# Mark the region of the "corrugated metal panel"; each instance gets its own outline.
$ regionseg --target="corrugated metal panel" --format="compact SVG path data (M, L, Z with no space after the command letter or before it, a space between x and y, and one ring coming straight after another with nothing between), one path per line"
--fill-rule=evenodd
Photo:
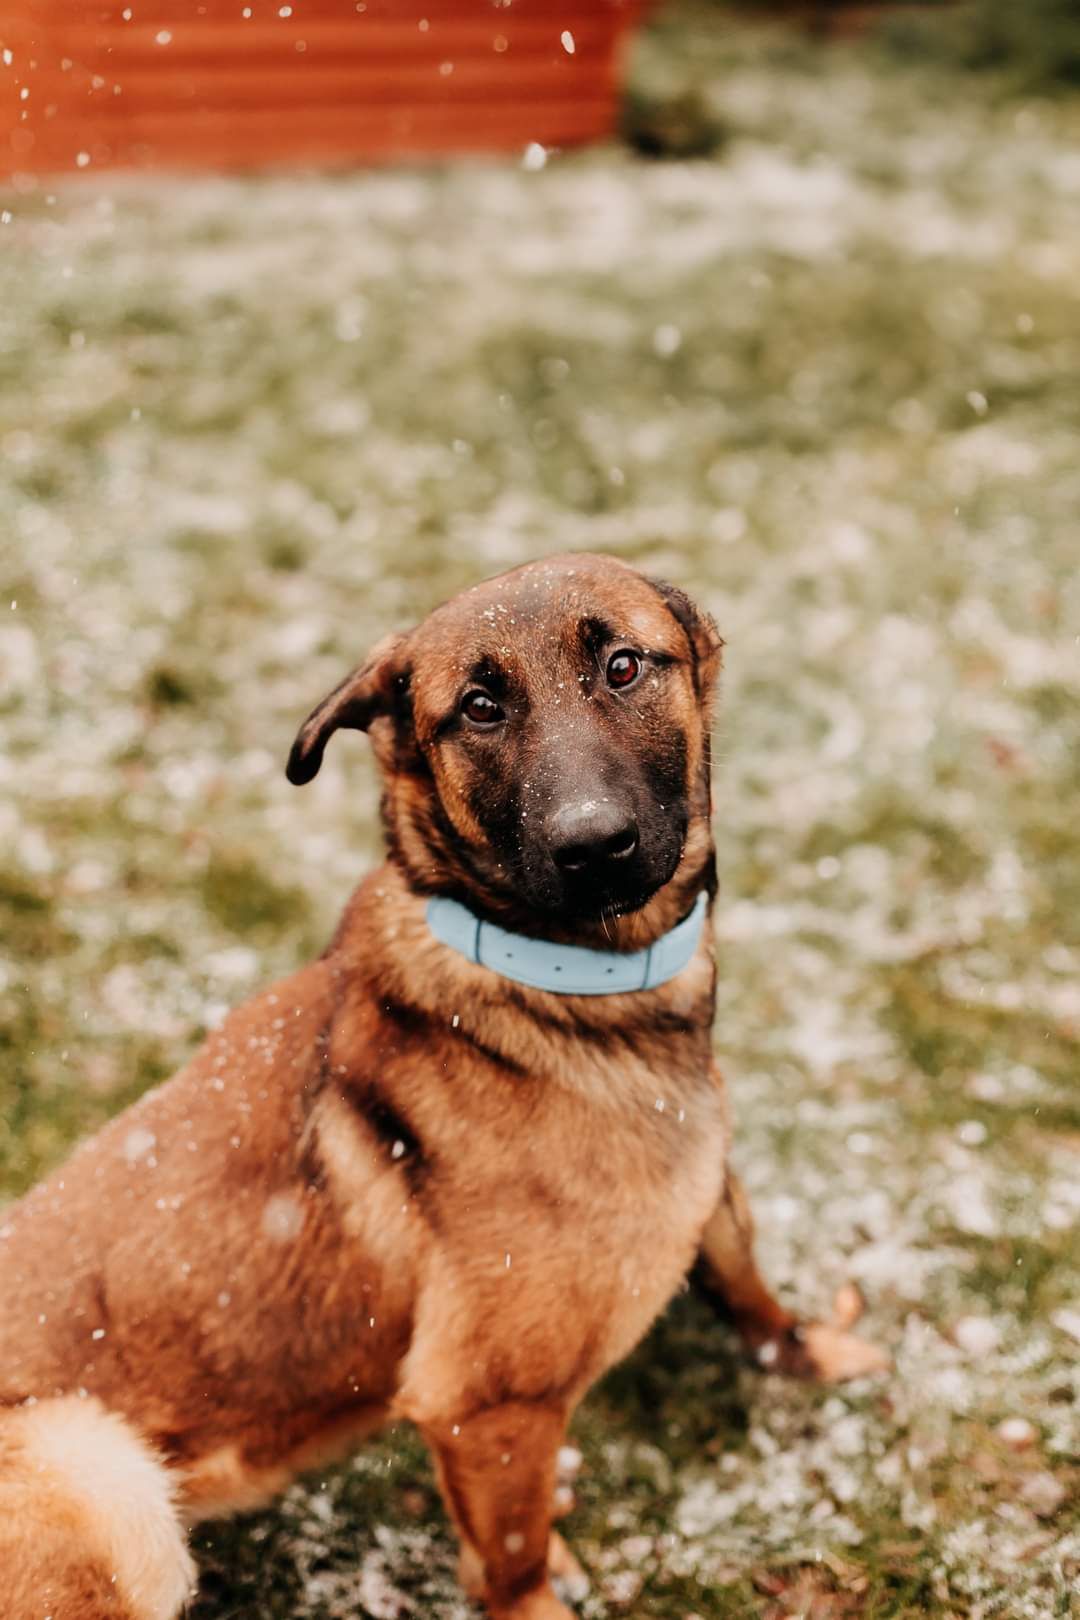
M451 153L516 150L528 144L569 145L604 136L614 121L620 44L643 9L643 0L310 0L132 0L129 5L87 0L0 0L0 173L90 169L107 166L240 168L294 162L327 164Z

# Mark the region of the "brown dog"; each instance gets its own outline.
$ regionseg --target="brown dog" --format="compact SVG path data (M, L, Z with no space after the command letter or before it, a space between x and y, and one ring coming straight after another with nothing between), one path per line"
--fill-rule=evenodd
M551 1620L568 1615L548 1579L572 1562L551 1528L556 1456L573 1409L594 1380L636 1343L700 1254L706 1279L765 1358L835 1377L877 1369L883 1358L835 1324L798 1329L757 1275L744 1199L725 1164L729 1137L722 1083L710 1059L714 971L703 912L714 887L707 729L721 646L713 625L682 594L606 557L572 556L531 565L461 595L408 634L388 638L305 722L288 763L293 782L310 780L335 729L369 730L383 775L389 861L360 884L324 957L237 1010L176 1079L140 1100L0 1220L0 1574L7 1620L171 1620L193 1582L183 1524L267 1500L298 1470L351 1447L387 1419L410 1418L427 1436L462 1543L462 1579L498 1618Z

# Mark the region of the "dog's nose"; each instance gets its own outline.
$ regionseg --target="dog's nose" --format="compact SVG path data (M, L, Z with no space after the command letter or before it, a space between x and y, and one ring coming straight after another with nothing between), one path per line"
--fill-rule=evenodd
M638 826L626 808L605 799L584 799L560 807L551 816L548 823L549 848L555 864L563 871L569 873L591 872L630 856L638 845Z

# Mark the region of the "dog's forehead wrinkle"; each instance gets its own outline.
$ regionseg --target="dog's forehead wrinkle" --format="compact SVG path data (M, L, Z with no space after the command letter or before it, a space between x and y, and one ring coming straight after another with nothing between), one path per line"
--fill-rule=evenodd
M654 587L628 566L603 557L578 556L544 560L473 587L435 610L421 628L430 633L418 638L421 647L427 642L441 658L444 672L451 657L462 675L484 655L498 661L513 659L528 671L532 690L556 661L564 665L564 679L576 681L589 674L603 647L626 643L676 659L685 655L684 636Z

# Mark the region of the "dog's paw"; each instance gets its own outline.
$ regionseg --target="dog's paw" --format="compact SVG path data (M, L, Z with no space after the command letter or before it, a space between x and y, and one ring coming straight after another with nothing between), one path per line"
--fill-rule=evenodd
M757 1349L757 1358L762 1365L785 1374L827 1382L841 1382L887 1372L891 1366L891 1359L880 1347L850 1331L863 1312L864 1304L860 1291L854 1284L847 1283L835 1295L832 1320L796 1325L780 1337L767 1341Z
M801 1330L804 1357L808 1367L808 1375L824 1382L840 1382L885 1373L891 1366L891 1359L879 1346L828 1323L810 1323Z
M577 1620L572 1611L561 1602L547 1583L518 1598L511 1607L488 1607L493 1620Z
M560 1594L571 1602L580 1602L589 1593L589 1580L583 1568L562 1537L553 1530L549 1538L547 1568L548 1579L554 1582ZM484 1565L479 1553L470 1544L462 1544L458 1568L459 1583L468 1597L475 1601L485 1602L487 1590ZM547 1616L547 1611L538 1609L535 1620L554 1620L571 1613L551 1592L551 1601L556 1605ZM526 1611L514 1609L514 1620L526 1620ZM527 1620L535 1619L530 1609Z
M578 1603L588 1596L590 1585L587 1574L560 1534L552 1531L549 1542L548 1557L548 1574L555 1584L557 1591L571 1602Z

